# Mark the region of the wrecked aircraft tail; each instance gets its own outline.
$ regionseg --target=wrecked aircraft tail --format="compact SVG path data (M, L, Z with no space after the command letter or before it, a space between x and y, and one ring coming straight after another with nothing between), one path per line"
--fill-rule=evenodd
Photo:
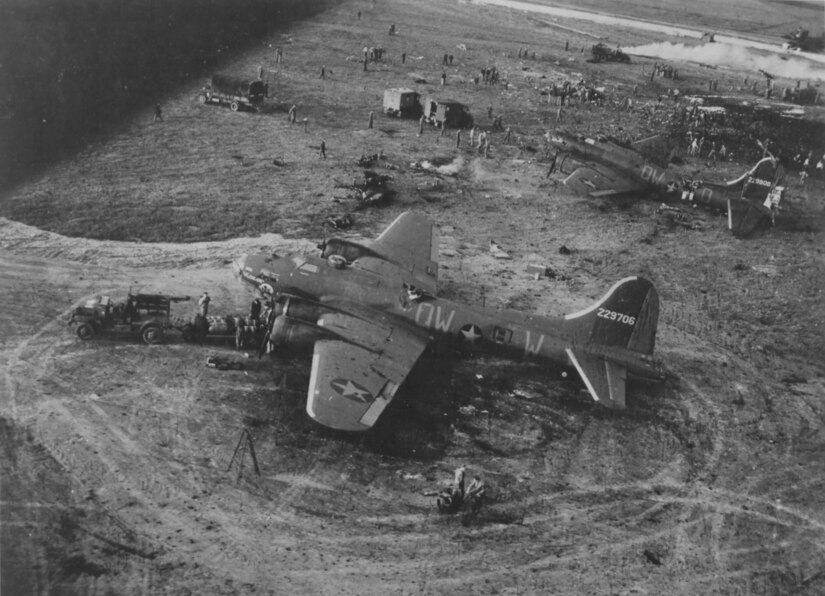
M659 309L658 294L650 281L639 277L628 277L616 283L601 300L586 309L565 316L565 325L577 344L584 344L581 348L566 348L567 356L580 375L593 399L608 407L620 409L625 407L625 383L628 370L641 376L660 375L660 371L652 357L658 321Z
M772 219L774 211L781 202L783 187L777 185L784 179L784 169L775 158L769 156L760 160L757 164L738 179L728 182L726 186L733 187L741 185L741 197L728 200L728 226L734 235L741 237L751 234L757 226L768 218Z
M638 277L629 277L617 282L602 299L586 309L565 316L565 320L575 328L576 336L595 344L622 348L648 355L653 354L659 311L658 295L650 280Z

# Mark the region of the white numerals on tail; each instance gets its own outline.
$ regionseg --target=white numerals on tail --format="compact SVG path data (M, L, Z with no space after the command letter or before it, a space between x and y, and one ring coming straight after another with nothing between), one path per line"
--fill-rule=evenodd
M598 308L597 316L610 320L619 322L630 325L634 325L636 321L636 318L618 312L603 308Z

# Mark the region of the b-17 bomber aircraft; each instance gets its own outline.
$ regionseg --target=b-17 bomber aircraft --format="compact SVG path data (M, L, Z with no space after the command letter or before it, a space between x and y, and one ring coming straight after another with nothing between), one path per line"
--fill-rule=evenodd
M728 213L728 227L734 235L741 237L748 236L764 221L773 221L774 212L781 199L783 187L777 186L784 175L784 169L774 157L766 156L736 180L720 183L713 183L685 179L653 163L636 150L605 140L599 140L562 133L548 136L549 143L557 149L556 166L559 171L568 175L563 182L579 194L595 197L621 196L639 192L656 196L672 202L679 201Z
M279 256L272 254L245 255L232 265L238 278L275 303L268 320L268 340L275 346L290 350L305 348L313 351L307 405L308 415L323 425L342 430L363 431L374 425L418 359L433 341L443 341L473 349L554 362L576 368L593 399L611 408L624 408L627 373L650 380L664 380L664 368L653 356L659 309L658 294L649 280L633 276L617 282L600 301L581 311L557 319L513 311L485 309L438 297L437 230L429 218L417 212L403 212L374 242L364 245L340 238L323 242L320 255L298 254Z

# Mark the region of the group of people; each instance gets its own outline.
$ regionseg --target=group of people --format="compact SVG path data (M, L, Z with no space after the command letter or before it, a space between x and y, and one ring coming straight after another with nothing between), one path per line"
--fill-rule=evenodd
M474 475L472 480L465 490L466 467L462 464L454 471L454 479L452 485L439 493L436 501L439 512L446 513L457 513L465 504L468 505L472 513L477 513L480 509L486 494L486 488L483 481L479 475Z

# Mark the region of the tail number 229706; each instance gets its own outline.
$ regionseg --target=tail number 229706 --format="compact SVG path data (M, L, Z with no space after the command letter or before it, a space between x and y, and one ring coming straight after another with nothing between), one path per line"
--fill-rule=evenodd
M625 314L619 313L615 311L603 308L598 308L597 316L630 325L634 325L636 321L636 318Z

